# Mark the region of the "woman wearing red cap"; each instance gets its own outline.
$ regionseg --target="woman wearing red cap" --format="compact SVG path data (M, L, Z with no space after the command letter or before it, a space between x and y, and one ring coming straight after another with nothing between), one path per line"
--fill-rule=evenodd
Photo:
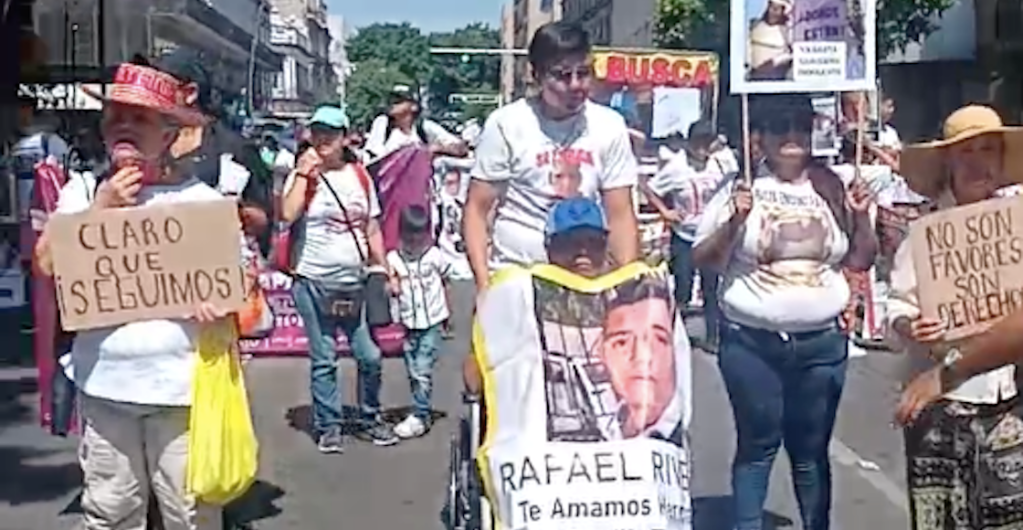
M85 425L79 452L84 481L82 503L85 530L144 530L151 492L157 499L165 530L219 529L223 524L217 508L200 504L186 493L185 480L188 457L188 427L193 366L200 324L227 316L224 310L202 303L189 318L137 321L115 326L78 331L72 349L73 378L82 395L82 414ZM62 189L56 212L68 213L160 203L222 200L221 194L194 176L175 169L169 151L181 127L202 124L203 116L191 108L194 91L175 77L146 66L125 63L119 67L105 104L101 130L114 170L94 191L85 179L73 179ZM48 233L44 230L36 249L40 269L52 273Z

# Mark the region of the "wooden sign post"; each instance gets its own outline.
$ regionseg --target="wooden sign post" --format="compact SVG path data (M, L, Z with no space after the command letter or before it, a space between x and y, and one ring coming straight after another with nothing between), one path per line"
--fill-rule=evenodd
M49 226L54 264L58 303L64 329L69 331L114 326L139 320L184 318L192 314L199 305L207 302L223 310L237 310L245 305L244 273L240 261L241 252L240 229L236 203L231 200L212 201L90 211L77 214L53 216Z
M944 320L947 327L946 340L959 340L982 332L1001 318L1023 307L1023 202L1017 196L990 200L933 213L916 220L910 227L910 241L918 284L919 300L922 316Z

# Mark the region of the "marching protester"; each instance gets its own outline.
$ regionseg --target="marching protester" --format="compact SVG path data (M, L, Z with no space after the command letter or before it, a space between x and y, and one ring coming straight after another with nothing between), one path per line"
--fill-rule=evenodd
M399 320L406 330L404 357L412 394L412 412L394 428L395 435L403 439L416 438L427 433L432 423L431 399L433 384L433 372L442 341L444 327L450 316L449 303L449 284L454 269L438 246L431 243L430 212L421 206L414 205L402 211L400 223L401 245L399 249L388 253L387 259L400 287L396 292Z
M272 194L272 176L263 164L256 145L245 141L242 137L229 129L218 119L219 111L214 108L212 97L212 83L198 56L186 49L181 48L158 60L156 66L188 84L196 92L194 107L208 118L203 123L182 128L171 152L180 165L184 165L205 183L227 195L239 196L240 202L239 210L246 234L254 241L258 241L264 252L268 244L269 222L273 215ZM241 165L248 176L241 178L228 178L226 168L233 165Z
M411 145L425 145L436 155L460 157L467 155L467 148L465 142L432 120L421 118L421 108L410 86L398 85L390 93L390 105L385 115L379 116L373 121L365 143L365 149L373 160L378 160L404 147Z
M466 247L478 288L485 290L490 271L505 265L514 264L526 266L547 261L544 246L544 224L551 207L559 200L576 196L600 197L607 215L612 256L619 265L638 259L638 237L631 191L637 180L637 165L623 118L615 111L587 99L592 73L589 37L580 26L566 22L556 22L542 26L533 37L529 49L529 60L540 82L539 96L519 100L495 111L487 120L476 151L476 164L471 174L464 215ZM516 152L528 148L541 154L536 157L520 157Z
M692 257L692 246L696 231L707 203L736 174L727 171L717 159L711 157L711 148L718 138L713 126L709 121L698 121L690 127L684 150L676 155L673 159L648 181L640 184L648 199L664 220L672 225L670 265L674 280L676 306L681 310L685 310L691 302L694 277L698 272L700 279L700 291L703 297L703 312L706 329L705 347L711 350L717 349L719 314L717 298L718 274L711 268L695 268Z
M945 339L946 321L921 314L912 248L907 240L898 248L892 272L888 306L889 327L896 346L908 355L905 368L909 374L917 374L931 368L941 373L941 395L930 394L918 403L936 402L933 406L917 409L915 387L909 387L900 419L913 421L904 429L911 517L917 530L1006 527L1023 524L1023 488L1012 475L987 472L988 462L1018 459L1023 453L1023 412L1019 407L1014 365L987 364L991 371L957 369L964 351ZM966 106L952 113L944 122L944 139L910 147L913 163L905 165L905 175L911 187L933 199L940 210L995 198L999 188L1012 181L1008 176L1014 162L1005 158L1010 134L1016 146L1023 137L1023 129L1004 127L995 110L984 106ZM1021 334L1012 317L989 334L1007 337L991 343L1006 342ZM991 346L983 347L972 355L990 356Z
M190 407L203 405L189 402L200 324L226 317L223 310L203 302L191 318L138 321L112 327L77 331L71 351L72 376L81 394L81 412L85 426L79 454L84 481L82 501L84 527L88 530L116 528L145 529L150 495L154 493L165 530L186 530L220 528L222 523L218 508L199 503L185 492ZM173 163L169 152L182 127L201 125L206 118L187 101L193 93L183 81L146 65L124 64L118 68L104 104L101 131L112 162L113 174L101 182L94 193L83 179L70 179L61 192L56 213L70 213L140 205L212 201L223 197L216 190ZM49 237L45 229L37 245L37 262L45 272L52 273ZM241 264L248 258L239 256Z
M616 111L588 100L592 72L590 36L579 25L566 22L552 22L539 28L530 42L528 58L539 85L539 95L518 100L491 113L479 138L464 211L464 235L467 254L479 294L486 291L492 271L510 265L528 266L546 261L545 224L551 209L559 200L579 196L601 199L607 219L610 252L616 265L631 263L639 257L639 239L631 189L637 184L638 169L625 120ZM474 359L468 357L464 366L466 381L479 381ZM519 155L523 150L539 153L536 157Z
M374 341L366 317L366 282L370 266L385 267L390 278L395 277L387 264L378 217L381 211L374 184L346 147L348 116L336 106L320 106L309 122L311 148L301 152L295 168L285 184L281 212L284 222L297 223L297 238L291 251L295 257L292 295L309 341L310 383L314 429L319 450L324 453L343 453L345 439L342 429L342 410L334 342L335 330L340 329L347 339L358 366L358 398L360 410L359 436L379 446L393 445L399 438L380 416L381 353Z
M810 141L814 112L809 99L801 95L779 95L756 101L753 115L763 133L764 162L754 169L753 183L738 182L721 190L709 203L695 237L692 260L698 267L716 267L722 274L720 298L723 320L718 362L732 406L738 439L732 474L737 530L760 530L770 474L778 448L783 442L792 463L793 477L804 529L825 530L830 527L831 477L828 449L847 368L848 340L837 323L851 295L842 269L867 270L872 266L877 247L868 212L871 198L862 179L854 182L848 192L837 175L811 158Z

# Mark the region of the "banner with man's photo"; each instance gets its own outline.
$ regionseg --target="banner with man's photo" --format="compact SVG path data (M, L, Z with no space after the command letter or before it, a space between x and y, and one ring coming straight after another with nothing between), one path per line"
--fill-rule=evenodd
M863 91L875 89L876 69L876 18L877 0L731 0L730 84L732 93L785 93Z
M666 269L637 263L596 279L586 279L549 264L500 272L478 306L473 350L484 373L488 422L478 464L501 527L529 530L575 528L602 530L687 530L691 528L690 465L687 435L691 417L691 352L685 328L676 311Z

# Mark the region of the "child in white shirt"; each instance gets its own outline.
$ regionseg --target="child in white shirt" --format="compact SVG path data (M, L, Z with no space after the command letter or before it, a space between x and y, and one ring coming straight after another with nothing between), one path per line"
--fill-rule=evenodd
M387 259L399 281L400 287L395 306L398 320L406 329L404 357L412 391L413 411L393 429L399 438L406 439L422 436L428 431L431 421L431 403L433 372L442 337L443 324L450 316L447 300L448 281L452 275L452 267L439 248L431 243L430 224L430 212L424 207L413 205L401 212L400 229L401 248L387 254Z

